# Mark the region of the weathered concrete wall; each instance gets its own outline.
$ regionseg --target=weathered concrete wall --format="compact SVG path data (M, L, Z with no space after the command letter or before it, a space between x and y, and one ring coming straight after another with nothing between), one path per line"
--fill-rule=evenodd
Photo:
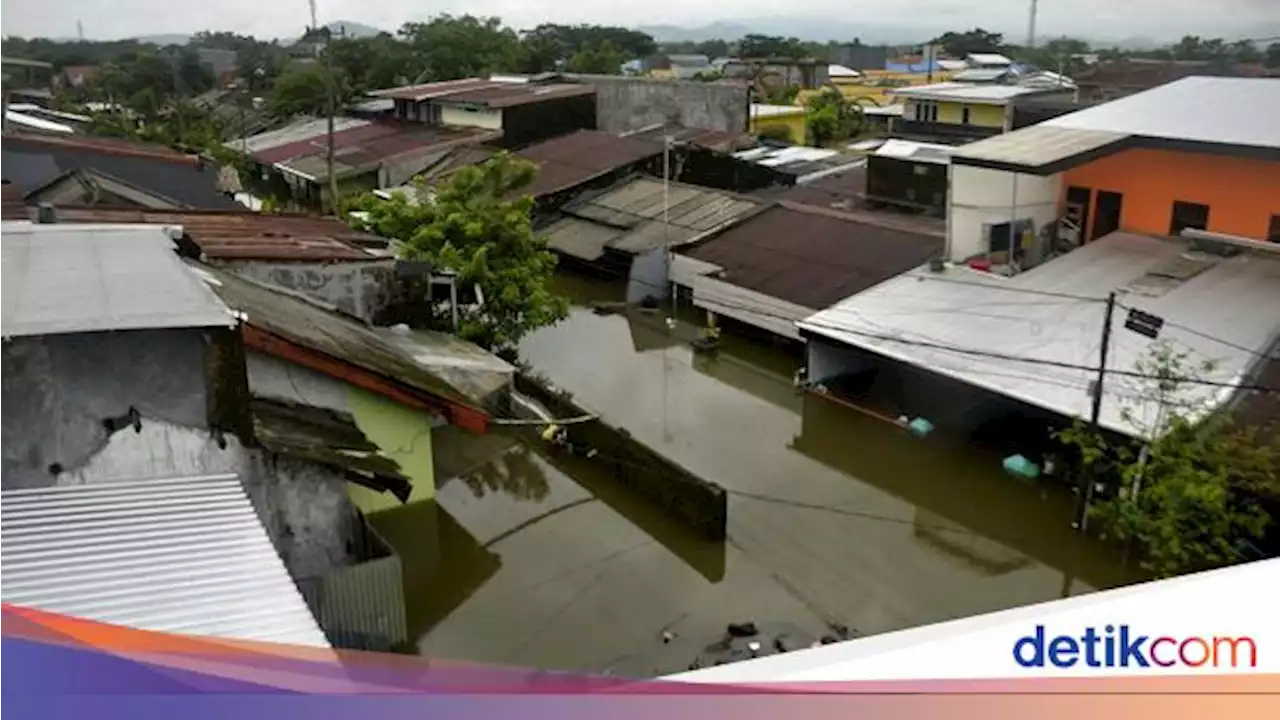
M394 290L394 273L393 260L352 263L275 263L251 261L228 263L227 267L248 278L304 293L335 306L344 312L369 322L392 302Z
M345 479L317 465L270 456L262 451L241 446L233 435L218 440L208 431L204 338L198 330L101 333L17 339L3 346L3 488L82 484L116 479L237 473L279 553L295 578L319 575L352 561L348 545L358 517L347 499ZM141 414L139 430L128 427L110 433L102 421L124 416L132 406Z
M616 479L639 494L656 503L709 540L724 540L727 532L727 493L720 485L702 479L637 440L626 431L597 420L566 427L570 442L595 449L598 453L592 461L610 466ZM589 413L569 398L550 390L522 375L517 377L517 390L543 404L554 418L575 417Z
M597 128L611 132L624 132L658 124L675 124L687 127L728 132L745 132L747 128L749 99L746 84L658 80L617 76L575 75L574 80L596 87Z

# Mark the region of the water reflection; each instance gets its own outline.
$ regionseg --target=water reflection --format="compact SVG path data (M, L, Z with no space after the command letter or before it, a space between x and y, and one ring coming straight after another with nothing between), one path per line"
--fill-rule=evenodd
M490 493L500 492L511 497L534 502L544 500L549 492L549 487L545 476L532 458L530 448L523 444L516 444L508 450L473 472L457 479L469 488L476 498L481 498Z

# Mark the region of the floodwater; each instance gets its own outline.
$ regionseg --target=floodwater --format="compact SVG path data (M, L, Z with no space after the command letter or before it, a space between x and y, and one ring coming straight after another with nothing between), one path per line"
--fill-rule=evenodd
M1058 598L1134 581L1113 554L1070 529L1073 497L1065 487L1019 480L1001 472L999 456L937 434L917 439L892 424L792 388L799 354L731 337L713 359L695 353L676 337L692 337L693 326L667 327L659 312L599 315L579 304L568 321L527 338L520 351L535 369L611 422L730 492L728 540L718 544L699 539L627 491L587 458L548 457L534 444L514 438L449 436L436 442L437 452L461 456L437 474L437 500L376 516L374 525L394 542L405 561L411 631L422 654L489 662L642 675L680 671L732 621L784 624L817 637L840 625L871 634ZM618 286L563 277L561 290L580 302L618 299Z

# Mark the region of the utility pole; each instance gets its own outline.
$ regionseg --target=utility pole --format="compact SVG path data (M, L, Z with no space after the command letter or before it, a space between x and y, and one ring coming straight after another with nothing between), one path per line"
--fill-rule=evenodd
M1099 432L1099 421L1103 396L1103 391L1116 298L1116 294L1113 290L1108 296L1105 312L1100 345L1100 357L1097 375L1093 387L1090 426L1094 433ZM1087 511L1092 497L1095 477L1091 469L1082 469L1078 491L1075 526L1083 533L1087 530Z
M325 77L326 91L327 139L326 146L326 168L329 184L330 208L337 216L339 196L338 185L334 169L335 161L334 134L336 103L336 91L329 49L329 35L327 31L322 36L324 44L322 48L317 45L317 54L322 64L322 71ZM319 34L320 29L317 23L316 0L309 0L312 32Z
M1031 0L1030 5L1027 41L1027 48L1035 48L1037 12L1038 0Z

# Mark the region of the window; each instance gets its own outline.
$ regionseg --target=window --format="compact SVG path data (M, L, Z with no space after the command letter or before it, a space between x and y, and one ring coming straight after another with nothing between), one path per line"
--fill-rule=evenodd
M919 102L915 104L914 116L916 121L921 122L936 122L938 115L938 107L936 103L930 102Z
M1280 243L1280 214L1273 214L1270 219L1269 227L1267 237L1267 241L1274 243Z
M970 108L967 106L963 106L961 113L961 122L965 125L969 125L971 121L970 116Z

